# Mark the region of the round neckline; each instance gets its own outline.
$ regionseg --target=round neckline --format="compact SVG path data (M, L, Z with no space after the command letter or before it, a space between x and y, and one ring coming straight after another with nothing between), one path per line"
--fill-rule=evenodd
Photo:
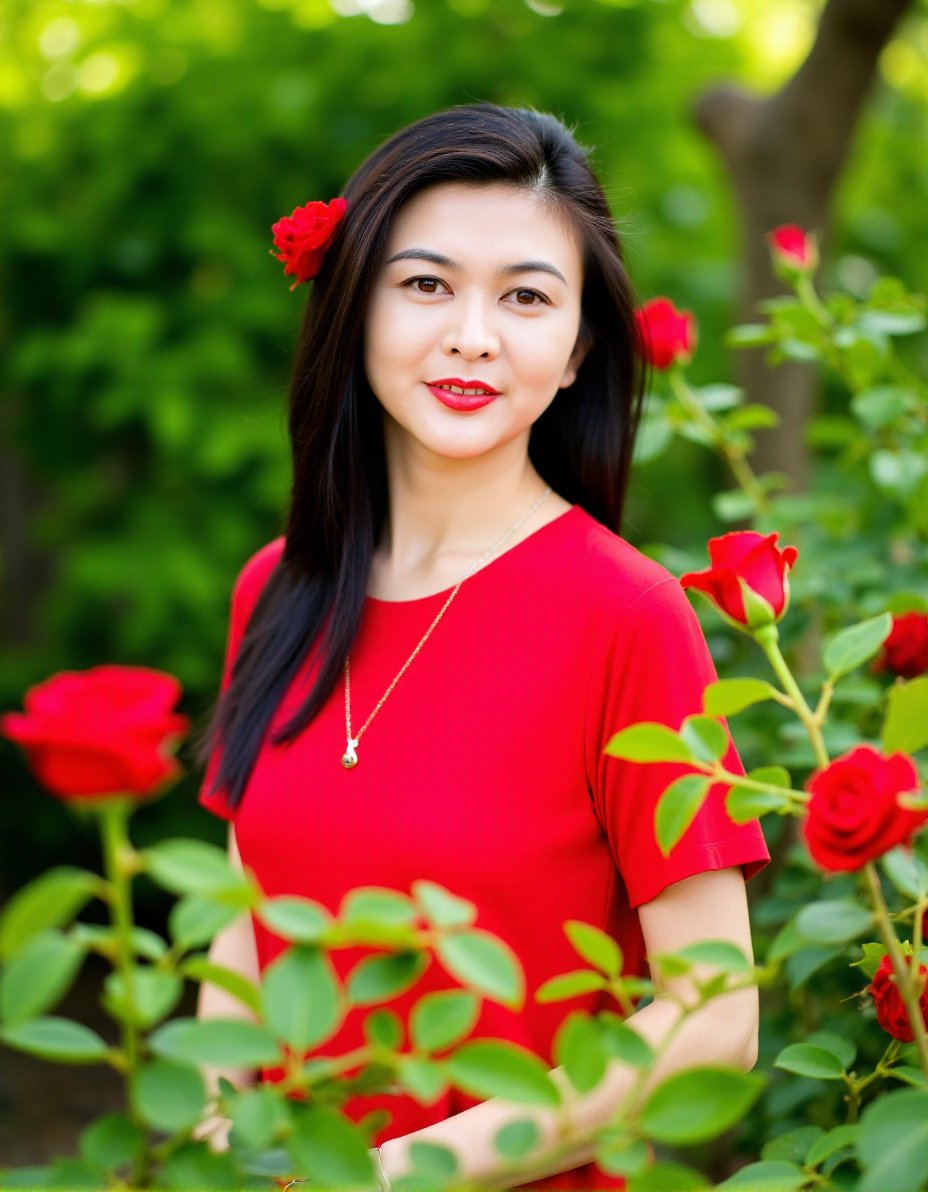
M467 582L470 583L536 539L548 529L559 524L583 506L575 503L571 507L537 529L501 554L492 559L470 577ZM406 600L386 600L369 595L365 596L365 602L379 607L394 608L404 608L427 603L449 595L457 585L452 584L441 591Z

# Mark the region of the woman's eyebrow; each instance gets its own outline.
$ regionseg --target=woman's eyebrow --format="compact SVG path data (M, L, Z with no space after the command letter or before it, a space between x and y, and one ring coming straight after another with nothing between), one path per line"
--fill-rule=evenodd
M400 260L413 259L425 260L450 270L458 270L462 267L451 259L427 249L415 247L398 251L385 262L385 266ZM545 272L557 278L566 285L566 278L552 263L539 259L519 262L502 266L498 272L500 277L525 272Z

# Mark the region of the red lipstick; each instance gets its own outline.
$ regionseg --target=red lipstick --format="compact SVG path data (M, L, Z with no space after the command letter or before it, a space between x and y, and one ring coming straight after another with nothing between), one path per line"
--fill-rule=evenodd
M460 411L467 411L477 409L490 403L499 393L495 388L479 380L465 380L458 378L443 378L426 384L435 397L448 407ZM452 391L451 386L456 389L469 390L480 390L480 393L457 393Z

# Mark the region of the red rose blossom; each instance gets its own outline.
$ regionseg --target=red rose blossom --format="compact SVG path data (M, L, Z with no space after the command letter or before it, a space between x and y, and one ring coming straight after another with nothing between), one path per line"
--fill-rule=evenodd
M663 370L675 363L688 363L695 348L697 337L697 324L691 312L677 310L668 298L660 297L650 300L635 310L639 354L657 368Z
M912 1027L900 992L896 984L890 957L884 954L868 990L873 997L878 1024L890 1035L903 1042L913 1042L914 1038ZM927 981L920 994L919 1003L923 1020L928 1030L928 966L920 963L918 972ZM906 965L911 968L911 958L905 957Z
M815 238L797 225L780 225L767 234L766 238L775 260L791 271L811 272L818 265L818 252Z
M188 718L172 711L182 691L177 679L168 674L144 667L101 665L82 672L62 671L28 690L24 700L25 712L0 715L0 733L21 745L39 782L57 797L73 801L130 794L139 797L149 795L181 771L167 747L188 728Z
M811 775L806 785L811 795L802 829L810 854L819 866L828 871L854 871L898 845L905 843L928 819L928 811L912 811L899 805L897 795L919 788L919 778L914 762L905 754L897 753L887 756L870 746L857 747Z
M893 616L891 632L883 644L881 653L871 666L874 671L888 671L905 678L914 678L928 671L928 613L913 611Z
M315 277L320 270L326 250L333 238L337 227L347 208L347 201L339 196L329 202L313 201L295 209L292 215L283 217L273 224L274 244L280 252L269 251L279 260L285 262L284 274L295 276L296 280L290 287L291 292L299 284Z
M797 548L790 546L776 547L777 531L765 536L755 531L734 531L709 540L708 544L711 566L703 571L687 573L680 577L681 586L703 592L727 619L743 627L753 627L779 620L788 609L789 593L788 572L798 556Z

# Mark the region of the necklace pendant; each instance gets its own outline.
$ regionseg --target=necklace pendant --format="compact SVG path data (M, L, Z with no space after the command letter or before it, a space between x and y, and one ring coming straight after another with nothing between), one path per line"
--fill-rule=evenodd
M358 762L358 757L356 752L356 748L358 741L349 737L347 743L346 750L341 759L344 768L350 769L356 766Z

